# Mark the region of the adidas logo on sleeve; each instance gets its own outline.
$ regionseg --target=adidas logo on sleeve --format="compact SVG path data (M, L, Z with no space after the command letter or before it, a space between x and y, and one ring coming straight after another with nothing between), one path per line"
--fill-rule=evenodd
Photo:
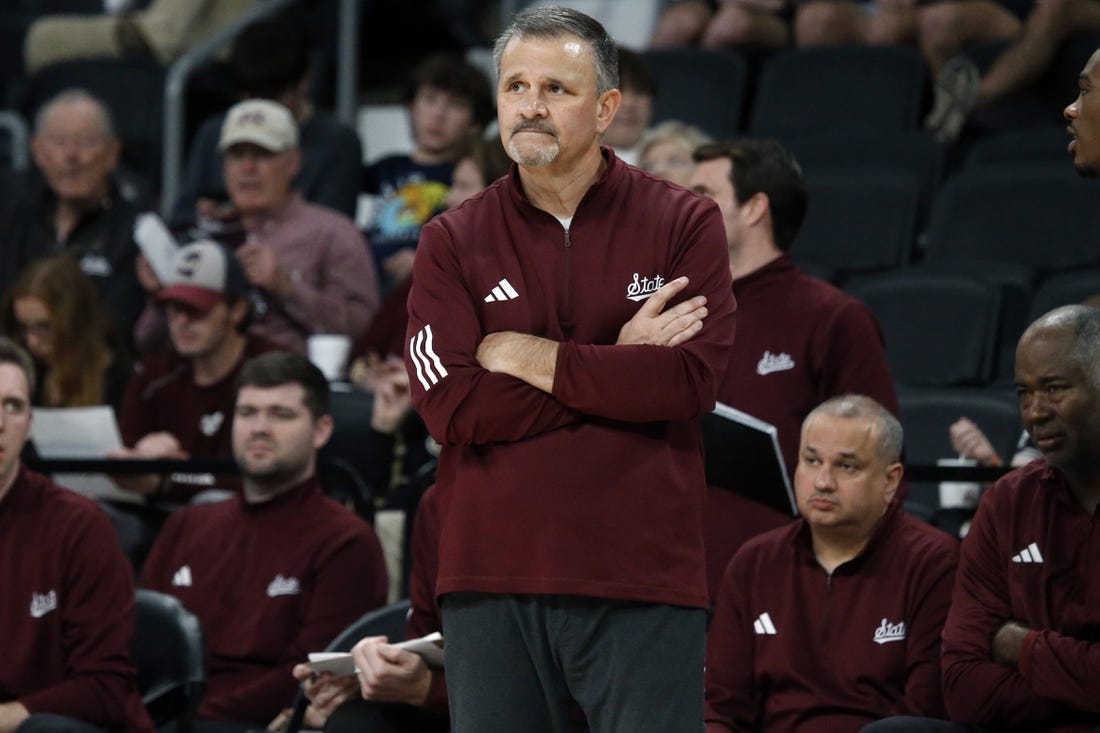
M1036 542L1032 542L1026 547L1011 558L1013 563L1038 564L1043 564L1043 557Z

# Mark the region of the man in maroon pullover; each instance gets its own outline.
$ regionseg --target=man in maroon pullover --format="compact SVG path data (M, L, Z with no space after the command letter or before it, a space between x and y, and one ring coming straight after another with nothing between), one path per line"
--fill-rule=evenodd
M160 532L142 571L145 586L177 596L203 623L207 656L207 687L198 712L202 731L240 731L264 726L293 701L297 686L290 669L310 652L322 649L353 620L385 602L388 583L380 545L371 526L325 494L315 473L316 455L332 433L328 381L304 356L272 351L247 362L240 373L232 430L234 457L242 473L244 493L226 501L190 506L173 514Z
M945 626L943 654L945 703L953 721L1034 731L1091 731L1100 726L1100 569L1100 534L1096 530L1100 492L1100 310L1075 304L1051 311L1032 324L1021 337L1016 354L1016 386L1024 426L1043 457L1004 476L984 495L965 541L950 613Z
M947 613L958 552L957 540L903 513L895 494L902 475L900 422L884 407L866 396L845 395L825 401L805 419L794 483L802 519L749 540L735 555L724 576L708 640L706 673L707 733L765 731L772 733L854 733L867 723L895 714L943 716L940 686L940 632Z
M0 338L0 579L0 650L4 661L0 668L0 733L95 733L99 731L151 732L153 728L142 703L129 655L135 612L132 571L119 546L116 533L107 517L90 501L23 467L19 458L29 433L32 419L30 403L35 371L29 356L9 340Z
M711 410L734 332L734 307L719 215L713 202L623 163L599 141L619 108L616 46L597 21L568 8L531 8L521 12L496 43L498 115L503 143L516 164L509 175L422 227L410 295L406 361L414 406L442 447L437 480L441 527L437 586L447 643L447 681L452 729L457 733L576 730L574 700L593 732L696 733L701 729L706 596L702 535L705 486L698 417Z

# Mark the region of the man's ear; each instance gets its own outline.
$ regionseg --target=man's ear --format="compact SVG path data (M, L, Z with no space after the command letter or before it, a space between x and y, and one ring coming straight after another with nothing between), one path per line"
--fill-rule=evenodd
M41 137L37 135L31 138L30 143L31 154L36 166L41 170L43 167L41 162L45 155L45 149L46 143Z
M331 415L323 415L315 420L313 431L313 445L316 450L320 450L330 440L334 427L334 422Z
M751 196L740 208L746 224L751 225L758 224L770 211L770 200L766 193L759 192Z
M886 485L884 494L887 503L893 500L901 481L904 471L903 463L898 462L889 465L886 470Z
M617 89L610 89L600 96L597 103L597 133L602 134L610 125L621 104L621 92Z

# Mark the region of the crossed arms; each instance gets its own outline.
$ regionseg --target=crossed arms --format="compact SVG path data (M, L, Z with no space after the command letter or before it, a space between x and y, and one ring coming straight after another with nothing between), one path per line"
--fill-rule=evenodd
M689 283L688 277L679 277L662 286L620 330L616 345L642 345L675 346L687 341L700 331L707 313L705 296L695 296L664 311L670 300L684 289ZM560 343L548 339L516 332L494 332L486 335L478 347L476 357L481 366L490 371L510 375L548 394L552 394Z

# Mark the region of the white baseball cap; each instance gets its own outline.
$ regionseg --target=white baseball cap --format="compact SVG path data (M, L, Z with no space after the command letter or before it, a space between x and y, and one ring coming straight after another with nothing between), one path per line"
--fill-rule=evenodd
M269 100L253 99L238 103L229 110L221 130L219 149L223 152L234 144L246 142L255 144L273 153L282 153L298 146L298 131L297 126L289 110L282 105Z

